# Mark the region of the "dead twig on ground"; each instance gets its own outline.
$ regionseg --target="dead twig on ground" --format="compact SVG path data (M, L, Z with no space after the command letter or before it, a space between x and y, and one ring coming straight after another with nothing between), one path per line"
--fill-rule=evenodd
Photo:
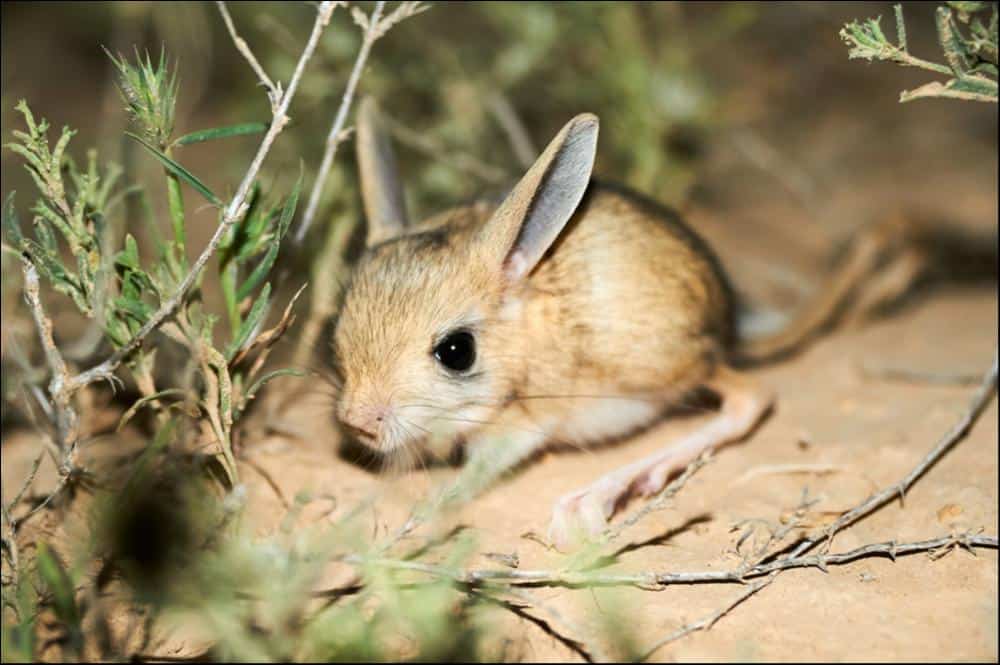
M903 502L907 491L933 466L949 451L960 442L965 439L997 391L998 371L998 361L996 351L991 367L983 377L980 385L962 416L906 476L898 482L871 496L859 505L841 516L819 537L806 541L795 550L794 556L798 556L821 542L825 542L828 549L836 533L882 507L897 497Z
M779 573L790 568L815 567L827 573L829 565L840 565L869 556L889 556L894 562L899 555L928 551L933 559L937 559L960 546L973 553L976 547L998 549L998 538L966 534L959 535L953 534L935 539L899 544L894 541L866 545L841 554L829 554L828 550L836 533L876 511L898 495L902 502L906 491L950 450L967 436L997 389L997 356L996 351L993 364L984 376L980 386L962 417L931 450L901 481L870 497L855 508L845 513L819 537L805 540L788 556L766 564L767 556L742 576L741 580L763 574L770 575L761 586L769 585ZM710 628L716 621L761 588L752 586L749 591L736 598L735 602L720 609L707 617L668 636L649 649L640 660L644 660L661 647L692 632ZM804 554L819 543L826 543L822 553L810 556ZM773 536L764 547L765 551L777 539Z
M651 513L666 508L673 497L681 491L691 477L712 460L712 451L706 451L693 462L678 476L654 497L620 522L607 528L601 538L601 543L607 543L615 539L626 529L632 526Z
M929 384L949 386L970 386L978 384L983 378L980 374L947 371L937 372L922 370L917 370L899 367L876 367L865 363L860 366L861 373L867 378L890 381Z
M551 637L575 653L588 663L600 661L584 642L564 634L555 628L549 620L536 616L528 611L533 605L514 602L497 597L479 590L469 590L469 595L498 606L532 623L538 627L547 635Z
M573 588L628 586L649 590L658 590L670 585L714 583L744 583L749 579L792 568L813 567L823 569L874 556L888 556L892 559L921 552L934 551L957 545L967 549L998 549L998 537L963 533L946 535L934 538L904 543L889 541L867 545L846 552L805 557L784 558L769 562L759 562L726 570L712 571L666 572L646 571L631 573L606 573L572 570L462 569L406 560L348 555L337 559L353 565L371 565L426 574L436 578L446 578L457 584L472 588L494 585L509 585L527 587L555 586ZM325 596L337 595L338 589L317 592Z
M637 658L634 662L646 662L657 650L694 632L711 629L718 621L756 593L773 582L776 575L776 573L765 579L751 585L723 607L695 622L688 624L653 644Z

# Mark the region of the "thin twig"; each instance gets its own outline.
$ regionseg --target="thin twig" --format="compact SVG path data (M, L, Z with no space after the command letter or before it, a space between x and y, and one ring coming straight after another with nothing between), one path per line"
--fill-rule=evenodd
M665 508L670 501L684 487L688 480L711 460L712 456L711 451L707 451L686 467L683 472L669 484L651 500L620 522L607 528L602 537L602 543L608 543L620 535L622 531L632 526L649 514Z
M343 138L343 127L350 109L358 82L372 46L379 36L378 29L385 2L380 0L375 6L369 18L366 30L339 107L326 140L326 147L309 199L304 215L294 237L294 241L297 246L301 243L313 222L319 205L320 199L335 157L337 149Z
M846 564L861 558L884 555L894 560L899 556L922 552L932 552L958 546L970 550L975 548L990 549L998 549L998 540L996 536L951 535L927 540L905 543L898 543L891 541L866 545L847 552L836 554L821 554L783 559L770 563L758 565L744 577L752 577L780 570L807 567L814 567L825 571L828 566Z
M25 258L22 262L25 295L52 375L48 389L57 428L57 446L61 455L56 464L60 478L55 488L46 499L23 516L9 520L9 527L13 538L20 525L49 505L64 489L75 470L78 416L72 406L72 380L65 362L53 339L52 322L46 314L40 299L40 286L37 268ZM45 449L35 462L31 471L10 507L11 511L34 480ZM8 508L3 506L9 518Z
M563 634L556 629L550 621L534 615L527 611L532 607L492 596L477 590L468 590L469 595L494 604L538 626L544 633L557 641L579 656L586 662L590 663L598 660L592 653L584 642Z
M11 575L10 583L16 587L19 576L19 549L17 543L15 525L14 521L7 506L0 501L0 508L2 521L6 527L6 533L0 540L0 547L9 566Z
M270 79L246 42L237 32L225 2L220 0L216 3L232 39L237 49L247 61L257 76L261 83L267 90L268 97L271 102L272 114L276 114L282 98L282 93L280 83L276 84Z
M959 421L953 425L924 458L901 480L870 497L853 509L845 513L839 518L818 538L806 542L796 549L794 555L801 554L820 542L826 541L828 549L836 533L885 505L897 497L904 502L906 492L918 480L951 449L958 443L966 438L997 390L998 372L998 359L996 351L991 367L983 377L982 382Z
M595 662L605 662L609 661L605 653L595 644L584 637L587 633L585 629L567 618L556 608L549 603L543 602L523 589L509 588L505 591L525 603L546 613L554 622L559 624L571 633L577 636L576 640L583 645Z
M280 487L269 472L261 465L250 457L244 457L241 461L257 472L262 477L272 490L287 511L292 508L291 504L285 496Z
M817 567L826 573L828 566L845 564L860 558L885 555L895 561L898 556L927 551L934 559L960 546L972 552L975 547L998 549L998 538L990 537L952 534L941 538L902 544L893 541L866 545L841 554L829 554L828 550L836 533L880 508L897 496L902 500L907 490L918 480L949 450L967 436L997 389L997 357L996 352L993 365L983 378L981 385L963 416L921 461L898 483L871 497L855 508L845 513L818 538L804 540L789 556L764 564L765 559L758 559L759 563L744 573L741 579L764 574L770 575L758 586L754 585L733 602L698 622L673 633L651 647L638 661L643 661L660 648L694 631L710 628L715 622L762 587L770 584L779 573L787 569L803 567ZM826 549L820 554L805 557L805 552L824 540Z
M521 167L525 169L529 168L538 156L538 152L513 105L502 92L496 92L488 97L488 108L508 138L511 148Z
M711 629L720 619L773 581L776 573L767 578L751 585L726 605L697 621L686 625L655 643L639 656L635 662L643 662L647 660L658 650L664 646L680 639L693 632Z
M956 386L969 386L978 384L982 379L982 375L963 372L936 372L894 367L874 367L864 363L861 367L861 371L865 377L890 381Z
M374 565L397 570L407 570L450 580L454 583L474 587L486 585L541 586L553 586L577 588L629 586L649 590L657 590L670 585L714 583L744 583L749 579L792 568L814 567L823 570L830 566L845 565L858 559L885 555L891 558L956 546L972 549L998 549L998 537L964 534L950 534L931 539L904 543L892 541L866 545L846 552L805 557L791 557L769 562L717 571L666 572L644 571L633 573L597 573L589 571L556 570L475 569L465 570L414 561L385 558L373 558L349 555L339 559L353 565ZM334 594L336 590L322 592L327 595Z
M762 465L751 468L734 481L731 486L741 485L758 476L763 475L798 474L811 474L819 476L841 472L845 468L839 465L823 463L814 464L784 464Z
M55 415L58 434L58 444L61 451L65 451L75 438L76 429L78 418L70 402L72 392L70 389L71 381L66 364L54 341L52 320L46 315L40 299L40 289L38 272L34 265L26 259L22 259L24 279L24 291L51 374L48 390Z
M59 470L60 476L55 488L46 496L46 498L24 515L13 520L12 526L15 531L33 516L41 511L51 504L55 499L68 485L76 470L75 464L76 442L74 441L66 452L63 461Z
M490 185L500 185L510 181L510 174L504 169L484 162L472 155L458 151L453 148L446 146L430 135L413 130L383 111L382 115L387 127L395 139L406 146L419 151L459 171L479 178Z
M261 142L250 166L231 201L226 207L222 219L209 242L170 298L162 302L158 310L149 318L132 339L105 361L73 378L69 386L71 392L102 379L109 379L114 371L131 353L137 349L148 334L159 327L167 318L175 312L209 260L214 254L222 239L232 226L245 215L248 206L247 197L265 159L275 140L289 121L287 112L296 92L307 62L312 58L321 34L329 23L332 12L338 3L327 0L319 5L312 31L287 87L282 95L280 103L274 111L270 127Z
M34 460L31 469L25 478L20 489L11 501L7 505L6 509L12 512L20 502L22 498L33 482L39 469L40 465L46 454L47 450L43 447Z

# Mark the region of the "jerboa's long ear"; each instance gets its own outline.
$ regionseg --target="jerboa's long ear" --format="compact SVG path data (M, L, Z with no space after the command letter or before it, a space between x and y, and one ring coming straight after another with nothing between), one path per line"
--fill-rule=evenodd
M356 149L363 203L368 225L367 242L369 247L400 234L408 223L402 187L390 139L383 128L378 107L373 97L365 97L359 107L356 126Z
M530 273L570 219L580 202L589 183L596 152L599 122L594 114L581 114L569 121L562 129L502 203L481 231L479 241L490 259L501 262L505 278L511 282L520 280Z

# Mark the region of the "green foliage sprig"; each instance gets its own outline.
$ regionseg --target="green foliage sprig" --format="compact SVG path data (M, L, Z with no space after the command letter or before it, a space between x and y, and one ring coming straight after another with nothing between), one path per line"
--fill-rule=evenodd
M998 98L998 13L996 3L976 2L949 2L947 6L937 7L935 20L938 38L946 65L921 59L910 53L901 5L894 5L896 22L897 42L893 43L882 31L879 17L848 23L840 32L840 37L850 46L849 57L892 62L905 66L917 67L950 77L944 82L932 81L914 90L900 92L900 102L906 102L922 98L937 97L996 103ZM990 19L986 21L985 14L990 7Z
M157 244L155 256L144 264L140 244L131 232L114 238L107 221L128 191L118 187L122 169L112 164L100 170L96 153L89 151L86 171L79 170L67 151L74 132L65 127L54 147L49 145L47 120L36 120L25 101L18 105L28 131L16 131L8 148L23 157L39 194L33 209L33 238L22 231L12 192L3 206L3 223L8 245L35 269L54 290L70 297L82 314L97 321L109 343L120 352L127 349L190 276L185 245L187 219L180 187L187 184L222 211L223 203L206 185L172 156L174 147L259 132L263 124L253 123L203 130L172 140L174 111L178 89L176 73L162 54L157 63L137 55L134 62L112 56L125 106L138 132L126 133L163 166L173 238ZM276 375L275 371L258 377L270 348L291 321L289 308L276 328L265 330L263 324L271 305L271 285L266 281L295 212L301 186L301 176L288 197L277 203L265 204L266 195L256 183L245 213L228 226L218 245L220 282L232 335L217 349L213 330L218 317L204 305L202 290L196 290L179 304L179 312L162 332L188 349L191 383L181 384L162 390L154 377L156 349L138 346L124 358L146 405L166 419L166 403L160 398L180 388L200 393L195 414L208 416L194 422L217 438L230 482L236 482L236 468L230 449L231 427L264 382ZM84 384L67 376L58 381L69 409L69 395ZM75 261L66 263L65 249ZM155 229L155 218L147 220Z

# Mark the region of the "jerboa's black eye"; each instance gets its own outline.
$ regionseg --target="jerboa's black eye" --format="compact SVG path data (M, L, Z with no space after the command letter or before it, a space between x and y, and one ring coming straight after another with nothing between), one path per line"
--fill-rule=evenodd
M443 366L454 372L464 372L473 366L476 357L475 338L469 331L461 330L447 335L433 350L433 355Z

